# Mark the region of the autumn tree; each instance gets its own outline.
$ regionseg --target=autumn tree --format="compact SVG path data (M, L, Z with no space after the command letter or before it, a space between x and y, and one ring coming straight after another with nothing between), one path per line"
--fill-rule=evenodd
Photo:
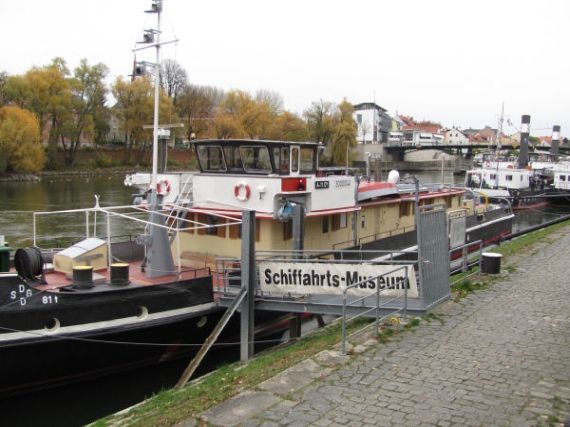
M353 107L345 98L338 106L334 116L334 131L330 148L332 163L336 165L344 164L348 165L350 160L350 151L357 143L356 134L357 136L357 126L353 118Z
M308 139L307 132L307 127L304 121L298 116L288 111L284 111L275 118L274 125L268 138L273 140L294 141L305 141Z
M65 118L69 113L71 106L71 92L69 82L66 77L69 73L64 60L56 57L51 64L40 68L34 67L21 76L10 76L7 80L5 86L5 95L7 100L13 104L31 111L35 113L39 122L40 130L48 130L41 133L42 143L47 143L48 165L53 167L56 162L55 154L57 150L57 143Z
M43 167L45 159L44 152L40 140L40 130L38 121L35 115L31 112L20 108L16 106L5 106L0 108L0 173L5 171L25 173L36 172L40 171Z
M104 114L107 90L104 81L109 69L101 63L91 66L87 63L87 59L82 59L79 66L74 71L73 77L69 79L70 94L71 102L67 114L62 114L63 121L59 129L60 141L65 153L65 163L69 166L74 166L77 150L81 144L82 138L86 137L93 140L95 133L95 123L98 116Z
M307 124L308 138L313 141L327 143L331 142L335 131L334 111L335 109L334 103L322 101L317 102L313 102L310 108L306 110L303 114Z
M160 79L161 85L167 96L176 100L187 84L187 74L186 72L177 61L170 59L165 59L162 63L160 69Z
M0 106L4 105L6 101L5 96L5 85L8 78L8 74L4 71L0 72Z
M189 140L194 136L201 138L208 136L210 129L214 127L213 123L217 107L224 98L224 94L221 90L211 87L191 85L187 85L183 89L175 101L175 108L184 125L185 138Z
M151 80L147 77L138 78L132 81L128 81L120 77L113 83L112 92L117 102L113 107L114 112L119 120L121 128L125 135L125 153L124 160L125 164L129 164L134 150L138 150L137 161L141 161L152 145L152 130L142 128L153 123L154 101L154 89ZM172 100L161 90L159 100L159 123L174 123L177 119L173 107Z

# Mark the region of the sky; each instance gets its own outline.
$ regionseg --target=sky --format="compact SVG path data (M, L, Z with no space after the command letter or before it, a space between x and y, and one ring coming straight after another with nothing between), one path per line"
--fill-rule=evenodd
M562 135L570 135L570 29L570 1L564 0L463 0L264 0L165 0L162 18L163 40L179 39L178 43L163 47L162 57L176 60L187 72L190 83L253 92L261 88L275 91L283 97L285 108L299 114L319 100L340 103L345 97L350 103L375 102L393 114L397 113L439 122L446 126L470 127L497 126L503 101L506 117L513 125L505 125L505 133L514 133L520 128L521 114L531 114L531 134L549 136L553 125L562 125ZM156 15L143 13L150 7L150 0L0 0L0 70L12 75L25 73L30 67L47 65L56 56L63 57L71 69L84 57L91 64L102 62L110 68L109 81L131 73L135 43L142 38L142 30L156 27ZM154 60L154 51L136 54L138 60Z

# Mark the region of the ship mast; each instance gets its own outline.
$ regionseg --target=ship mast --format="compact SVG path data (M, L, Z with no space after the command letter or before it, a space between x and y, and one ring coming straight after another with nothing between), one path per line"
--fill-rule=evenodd
M152 173L150 187L150 199L149 203L150 217L149 234L145 240L145 251L147 271L147 276L152 278L174 273L174 265L170 248L167 230L166 231L164 218L159 211L161 206L162 196L158 194L157 188L158 180L157 176L158 172L159 103L160 87L160 49L162 45L177 42L178 40L160 42L161 28L161 14L164 0L152 0L151 9L144 12L157 15L157 25L156 29L145 30L142 42L145 46L132 50L136 51L155 47L155 63L142 62L135 65L135 76L144 74L147 66L153 67L154 81L153 143L152 166Z

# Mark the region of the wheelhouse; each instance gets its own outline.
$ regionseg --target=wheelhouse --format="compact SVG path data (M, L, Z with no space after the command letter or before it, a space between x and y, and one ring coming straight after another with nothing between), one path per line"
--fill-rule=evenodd
M307 175L314 175L317 169L319 144L310 142L295 142L252 140L202 140L192 142L196 155L200 171L205 173L264 175L288 175L292 176Z

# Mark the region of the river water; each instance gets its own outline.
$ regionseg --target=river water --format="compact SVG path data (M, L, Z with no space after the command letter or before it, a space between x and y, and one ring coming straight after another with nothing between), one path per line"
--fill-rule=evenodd
M3 415L2 425L14 425L73 426L82 425L136 403L160 389L171 386L175 383L187 362L183 362L150 371L129 373L117 377L105 378L87 383L58 389L53 391L0 400L0 411ZM123 175L94 176L60 179L44 179L40 182L30 183L11 183L0 182L0 232L12 248L32 245L32 211L51 211L94 207L96 194L100 195L100 206L125 205L131 204L133 189L123 186ZM37 220L37 234L42 238L37 242L43 247L62 246L81 239L85 234L85 218L83 214L70 217L59 215ZM568 207L554 209L517 213L515 229L519 229L550 220L570 211ZM442 172L435 171L416 173L421 182L442 182ZM112 222L111 235L137 233L136 229L127 229L124 224ZM463 177L444 171L443 183L462 183ZM105 226L105 221L100 218L100 226ZM217 362L211 361L209 366L215 366ZM99 233L107 230L98 228Z
M100 206L120 206L130 204L135 189L123 185L124 176L120 174L105 176L79 177L61 179L45 178L40 182L0 182L0 233L12 248L32 246L33 226L33 211L55 211L72 209L89 208L95 205L95 195L99 195ZM44 247L64 247L83 238L86 233L85 214L71 214L67 215L41 216L36 218L37 246ZM569 212L570 208L562 207L543 210L525 211L517 215L515 230L519 230L529 226L553 219L562 214ZM450 171L425 171L416 173L421 182L463 183L463 177L455 175ZM114 219L110 221L112 236L120 235L135 234L141 231L139 226ZM97 218L97 232L99 236L106 236L106 225L105 218ZM91 215L90 220L92 225L94 219Z

